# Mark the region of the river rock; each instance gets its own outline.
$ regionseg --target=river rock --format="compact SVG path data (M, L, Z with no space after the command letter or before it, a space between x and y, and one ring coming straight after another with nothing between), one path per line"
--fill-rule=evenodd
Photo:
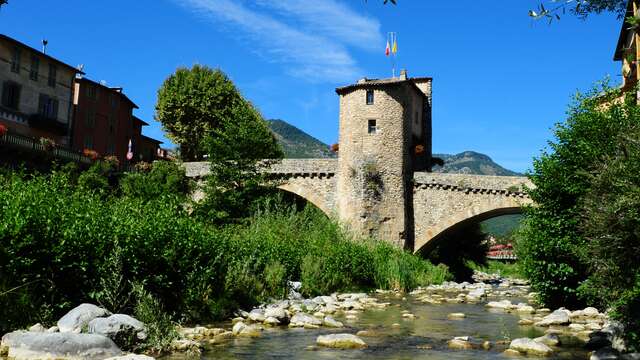
M526 326L533 325L534 323L534 321L530 319L522 319L518 321L519 326L520 325Z
M147 339L146 329L145 325L138 320L128 315L122 314L115 314L105 318L98 318L91 320L88 324L88 332L90 333L103 335L108 337L112 340L119 346L123 347L133 345L130 343Z
M464 313L449 313L447 316L448 319L453 320L461 320L467 317L466 316Z
M42 324L38 323L34 325L30 327L29 327L28 331L33 332L45 332L46 330Z
M187 339L176 339L171 342L170 347L171 351L178 352L199 353L201 350L201 345L198 341Z
M112 357L104 360L152 360L155 358L145 355L131 354L127 354L127 355Z
M254 322L260 322L260 323L264 322L266 318L265 313L265 311L261 309L253 309L248 315L248 319Z
M557 346L560 344L560 340L557 334L547 334L545 335L534 339L534 341L542 343L549 346Z
M563 325L569 324L570 320L570 311L563 309L559 309L546 316L540 321L535 324L537 326Z
M582 312L584 316L589 317L595 317L599 315L599 311L596 308L592 307L588 307L584 309L583 308Z
M246 337L259 337L261 336L264 329L262 326L256 324L252 324L246 326L241 329L237 335L237 336Z
M463 337L456 337L453 339L449 340L447 344L450 349L461 350L471 349L473 348L473 344L471 342L469 337L465 336Z
M229 331L226 331L221 333L214 336L213 337L213 338L209 340L209 344L217 344L225 342L234 337L233 332Z
M322 325L322 321L310 315L303 313L296 313L290 320L289 326L292 327L303 327L307 325L317 326L321 326Z
M77 360L83 359L96 360L100 360L111 357L122 355L122 352L112 340L105 336L94 334L83 334L67 332L65 333L43 333L35 332L17 331L3 335L0 347L8 350L8 357L14 359L54 359Z
M336 320L330 316L325 316L323 320L323 324L325 327L340 328L344 327L343 323L339 321Z
M492 301L486 304L486 306L490 308L503 309L508 309L512 307L513 305L511 302L511 301L504 299L506 300L498 301Z
M610 347L606 347L593 352L592 352L590 356L590 360L615 360L620 358L620 353L616 350Z
M112 315L109 311L92 304L84 303L71 310L61 318L58 320L57 325L60 332L80 332L92 320L96 318Z
M234 335L238 335L243 329L247 327L247 325L243 322L237 322L232 328L232 334Z
M543 343L534 340L529 338L519 338L511 341L509 348L524 353L528 355L547 356L552 355L553 351L550 347Z
M284 324L288 323L288 315L283 307L272 307L270 308L265 309L264 314L265 318L267 318L271 317L277 319L280 323Z
M264 320L263 324L269 326L278 326L282 323L279 320L274 317L268 317Z
M359 349L366 348L367 344L363 340L357 336L352 334L331 334L329 335L324 335L318 336L316 341L317 345L331 348L346 349Z

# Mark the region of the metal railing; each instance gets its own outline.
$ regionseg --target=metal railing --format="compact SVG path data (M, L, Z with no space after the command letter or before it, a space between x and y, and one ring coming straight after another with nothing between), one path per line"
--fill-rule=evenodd
M49 147L44 145L38 140L25 136L12 133L5 133L4 135L0 135L0 146L8 146L34 152L40 152L49 154L54 157L75 162L88 164L92 163L92 159L74 150L63 147L57 145Z

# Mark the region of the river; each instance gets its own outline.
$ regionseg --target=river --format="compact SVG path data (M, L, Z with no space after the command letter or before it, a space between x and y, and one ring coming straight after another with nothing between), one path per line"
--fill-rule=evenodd
M428 304L420 301L420 295L378 294L372 295L381 302L388 302L392 304L384 309L369 309L359 314L356 320L346 320L344 314L335 314L334 318L344 323L347 328L337 329L322 328L313 330L298 328L292 329L284 327L266 328L259 338L234 338L223 344L208 346L202 354L200 359L264 359L268 358L289 359L429 359L503 359L510 358L503 353L508 346L508 339L527 337L531 338L543 335L545 328L517 325L522 316L500 310L488 309L485 305L486 301L505 299L498 293L499 297L491 296L485 301L476 304L456 303ZM374 337L362 337L369 347L362 350L336 350L315 346L317 336L332 333L355 333L360 330L370 330L378 335ZM583 343L575 338L561 336L562 346L554 348L554 354L548 359L589 359L588 352L583 349ZM469 336L476 342L491 341L491 349L451 350L446 342L457 336ZM464 313L466 317L460 320L448 320L449 313ZM511 297L512 303L526 302L527 298ZM174 360L187 358L180 355L172 355L164 359ZM231 322L211 325L230 329ZM402 315L407 312L414 314L415 319L405 319Z

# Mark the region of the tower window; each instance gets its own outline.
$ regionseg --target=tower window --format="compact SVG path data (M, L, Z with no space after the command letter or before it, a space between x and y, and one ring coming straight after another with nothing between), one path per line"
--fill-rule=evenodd
M375 119L372 119L368 120L368 133L371 134L376 134L377 132L376 120Z
M18 110L21 86L16 83L7 81L3 83L2 101L2 105L11 109Z
M367 90L366 93L366 104L368 105L372 105L374 102L374 91L372 90Z

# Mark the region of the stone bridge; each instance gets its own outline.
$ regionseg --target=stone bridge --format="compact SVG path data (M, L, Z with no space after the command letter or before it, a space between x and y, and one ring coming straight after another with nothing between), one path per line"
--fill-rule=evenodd
M521 206L530 204L531 200L523 191L524 186L531 187L532 185L527 178L519 177L493 176L415 172L411 184L412 188L409 217L413 233L406 237L407 241L400 245L414 252L428 251L450 231L470 223L485 220L492 217L521 212ZM309 201L330 217L339 218L337 206L338 192L337 180L338 159L286 159L263 170L279 180L279 188L297 195ZM189 177L198 178L206 176L209 171L207 163L184 163Z

